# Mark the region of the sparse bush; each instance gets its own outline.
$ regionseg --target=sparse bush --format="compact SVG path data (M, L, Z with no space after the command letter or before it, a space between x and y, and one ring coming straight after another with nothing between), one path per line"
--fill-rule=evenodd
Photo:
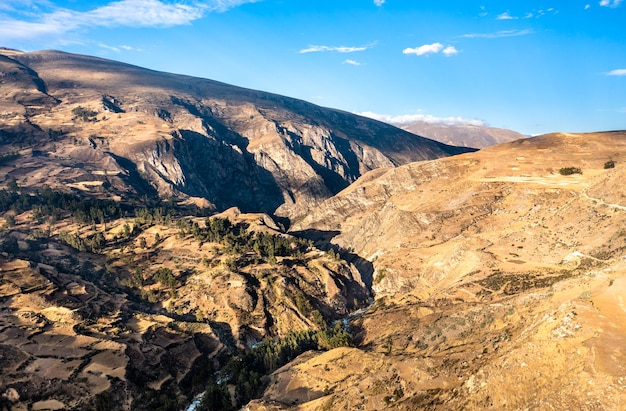
M85 108L81 106L77 106L72 110L72 114L77 118L81 120L86 122L89 121L95 121L95 117L98 113L94 111Z
M615 168L615 161L611 160L609 161L607 161L604 165L604 169L610 169Z
M561 168L559 171L560 174L566 176L564 175L582 174L582 170L580 168L576 167L563 167L565 168Z
M378 270L374 279L374 283L376 284L380 282L385 278L387 273L385 268L382 268Z

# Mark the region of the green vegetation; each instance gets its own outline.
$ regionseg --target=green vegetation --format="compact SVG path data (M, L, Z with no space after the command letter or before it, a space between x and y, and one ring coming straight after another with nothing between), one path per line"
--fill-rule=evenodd
M201 243L210 242L219 243L224 246L224 252L230 255L252 253L273 265L277 263L276 257L293 257L302 259L304 254L313 244L310 240L260 232L251 232L242 224L233 225L227 218L213 217L206 219L204 228L197 223L186 219L179 219L176 224L179 229L179 235L183 237L190 234ZM236 259L234 263L236 269Z
M172 270L168 268L161 268L155 273L154 278L155 280L163 285L168 287L174 290L177 284L176 279L173 274Z
M232 359L223 370L224 380L220 384L210 381L199 410L228 410L239 409L242 405L259 396L263 387L261 377L270 373L291 361L304 352L311 350L327 350L339 347L348 347L353 346L351 335L343 328L341 322L337 322L334 327L321 331L304 331L290 333L283 338L266 340L247 353ZM237 404L236 408L225 401L228 384L235 385L235 397Z
M564 175L582 174L582 170L580 168L576 167L563 167L565 168L561 168L559 171L560 174L566 176Z
M129 213L130 207L107 200L89 199L70 194L57 192L50 189L28 191L23 189L19 190L16 186L11 190L0 190L0 212L13 211L17 214L28 211L32 211L42 217L46 217L54 221L58 220L69 213L76 222L86 224L94 224L103 223L107 220L117 219Z
M615 168L615 161L611 160L609 161L607 161L604 165L604 169L610 169Z
M100 232L95 233L95 234L85 238L82 238L78 233L74 234L71 234L64 231L60 231L59 236L60 240L76 250L83 252L88 251L88 252L97 253L103 248L105 244L105 240L104 235Z
M96 121L95 117L96 117L98 113L92 110L87 109L81 106L76 106L72 111L72 113L76 118L81 120L85 122L92 121Z
M373 281L375 285L381 282L386 276L387 272L385 268L380 268L377 272L375 277Z

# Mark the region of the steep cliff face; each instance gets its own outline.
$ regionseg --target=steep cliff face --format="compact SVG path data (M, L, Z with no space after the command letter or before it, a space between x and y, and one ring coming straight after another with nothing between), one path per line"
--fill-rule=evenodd
M467 151L425 139L380 122L277 95L239 88L208 80L157 72L107 60L52 51L21 53L4 51L0 56L7 73L18 73L2 77L3 100L10 101L0 123L0 128L5 134L29 125L35 128L37 150L49 153L48 157L35 160L43 167L53 167L61 155L90 168L87 158L73 158L70 146L89 146L103 158L121 159L126 175L135 174L133 181L149 186L160 197L203 198L218 209L238 206L244 210L269 212L292 218L304 215L323 200L340 191L369 170L452 155ZM85 180L102 181L98 173L75 171ZM62 175L57 175L48 183L62 187L68 183ZM127 187L123 192L151 192L148 188ZM15 98L19 93L39 96L39 100ZM17 139L24 136L19 133L13 133ZM42 105L40 99L46 100L48 105ZM23 175L27 182L32 176Z

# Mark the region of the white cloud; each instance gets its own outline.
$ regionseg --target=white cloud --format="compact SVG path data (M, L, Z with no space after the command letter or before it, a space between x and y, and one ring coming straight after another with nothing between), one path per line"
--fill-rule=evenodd
M394 115L379 114L371 112L361 112L356 114L387 123L399 125L421 122L450 125L464 125L485 126L489 125L485 121L477 119L471 119L460 117L438 117L426 114L416 114Z
M501 14L496 17L497 20L512 20L517 19L517 17L511 16L508 11Z
M431 44L427 44L414 48L407 48L403 50L403 54L407 55L414 54L418 56L422 56L432 54L436 54L441 53L448 57L458 54L458 50L453 46L447 45L449 46L444 47L444 45L438 42Z
M584 8L586 10L590 9L591 7L591 5L590 4L586 4Z
M607 73L608 76L626 76L626 69L616 69Z
M521 36L535 33L532 29L524 29L522 30L504 30L492 33L474 33L466 34L459 37L464 38L483 38L490 39L508 37Z
M383 6L381 5L385 4L385 1L387 0L374 0L375 5L378 6Z
M453 46L447 46L447 47L443 49L442 53L447 56L452 56L458 54L458 50Z
M444 46L440 43L437 42L432 44L427 44L414 48L407 48L403 50L403 54L414 54L418 56L432 54L437 54L442 50Z
M599 4L600 4L600 6L615 8L619 6L622 2L622 0L601 0Z
M360 62L350 59L345 59L347 60L343 61L343 64L347 64L355 66L360 66L361 64Z
M331 52L348 53L364 51L371 47L371 45L361 46L357 47L353 47L339 46L340 47L332 46L326 46L312 45L307 48L303 49L298 52L301 54L315 52Z
M215 0L196 2L190 5L164 0L118 0L88 11L79 11L63 8L56 8L48 12L35 11L36 15L29 20L8 19L0 20L0 39L20 39L35 38L45 36L59 36L80 28L99 27L117 27L121 26L136 27L168 27L189 24L211 12L223 12L231 8L247 3L251 3L258 0ZM34 11L30 10L29 15Z

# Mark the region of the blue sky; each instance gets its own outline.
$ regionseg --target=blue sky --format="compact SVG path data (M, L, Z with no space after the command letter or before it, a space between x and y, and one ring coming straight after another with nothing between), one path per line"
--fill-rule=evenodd
M563 130L574 132L626 129L626 0L501 1L497 0L420 1L416 0L84 0L0 0L0 46L28 51L55 49L104 57L153 69L208 78L240 86L277 93L385 120L425 120L454 124L467 123L509 128L529 135Z

